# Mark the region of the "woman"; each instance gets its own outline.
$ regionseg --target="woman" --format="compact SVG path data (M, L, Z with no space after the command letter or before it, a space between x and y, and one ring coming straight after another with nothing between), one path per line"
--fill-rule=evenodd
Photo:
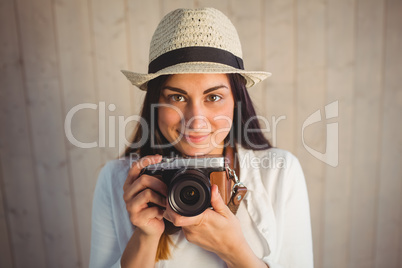
M265 72L244 71L241 47L236 30L228 18L216 9L206 8L197 10L178 9L165 16L157 27L151 42L149 72L145 74L122 71L135 86L147 91L141 115L144 121L136 130L132 146L126 150L124 159L110 162L102 169L95 191L92 220L91 267L285 267L313 267L311 232L308 198L303 174L298 160L288 152L272 148L261 132L247 89L270 75ZM168 187L161 179L142 172L146 167L161 162L163 156L195 157L200 155L206 157L226 156L234 161L233 167L248 190L246 197L232 209L222 198L222 189L215 184L211 185L211 209L207 209L199 215L188 217L177 214L167 202ZM135 162L130 161L133 155L137 158Z

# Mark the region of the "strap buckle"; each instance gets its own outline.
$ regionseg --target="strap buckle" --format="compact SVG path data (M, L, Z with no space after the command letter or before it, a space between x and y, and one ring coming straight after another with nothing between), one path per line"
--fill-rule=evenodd
M235 171L236 170L234 170L229 167L227 167L229 176L234 180L234 184L232 188L232 193L234 194L236 193L236 189L239 187L245 187L245 185L241 182L240 181Z

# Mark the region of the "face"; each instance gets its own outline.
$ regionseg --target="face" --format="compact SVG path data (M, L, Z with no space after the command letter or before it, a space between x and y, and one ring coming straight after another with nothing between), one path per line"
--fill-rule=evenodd
M192 156L214 154L222 154L224 141L229 132L232 125L234 108L234 101L228 77L224 74L177 74L169 77L162 89L159 100L158 117L158 125L162 133L167 140L175 146L183 155Z

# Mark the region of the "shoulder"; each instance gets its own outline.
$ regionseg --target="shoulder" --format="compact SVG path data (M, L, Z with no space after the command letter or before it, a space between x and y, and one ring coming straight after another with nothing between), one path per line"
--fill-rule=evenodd
M268 148L270 149L256 151L250 150L245 150L247 151L251 151L258 157L262 159L260 160L271 161L271 165L276 164L275 167L283 167L283 165L285 165L289 166L295 162L295 161L298 162L297 158L290 152L283 149L275 148Z
M297 157L288 151L276 148L272 148L258 151L241 148L238 148L240 171L241 169L240 175L245 174L250 176L243 177L246 182L250 185L260 185L273 196L277 195L279 191L283 193L290 191L295 187L304 187L305 181L301 165Z
M297 169L301 169L300 163L296 156L290 152L282 149L276 148L271 148L264 150L251 150L238 147L238 151L240 164L254 169L258 169L262 172L271 172L275 171L280 173L287 172Z
M96 191L106 191L117 188L120 186L122 187L126 179L130 165L130 161L126 157L122 159L118 159L109 161L104 165L99 174L96 187Z

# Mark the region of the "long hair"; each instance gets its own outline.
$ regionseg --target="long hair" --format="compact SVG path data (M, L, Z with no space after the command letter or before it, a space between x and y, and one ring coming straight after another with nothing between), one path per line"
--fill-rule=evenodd
M154 79L148 82L148 89L143 104L141 114L144 124L138 124L134 132L134 136L130 146L124 151L124 156L128 158L131 154L135 154L139 157L143 157L149 155L159 154L165 156L179 155L180 153L175 149L173 145L169 146L169 142L162 134L158 125L158 114L155 106L159 101L160 94L169 76L165 75ZM238 74L227 74L231 85L231 89L235 104L233 122L231 129L228 135L225 139L225 146L229 145L234 146L238 144L247 149L258 150L263 150L271 148L269 141L264 137L251 99L245 86L246 82L244 77ZM169 245L173 243L168 235L177 230L174 225L165 220L165 230L160 239L158 246L156 257L156 261L170 258L170 253ZM251 128L253 131L246 131ZM159 145L164 145L163 148Z

